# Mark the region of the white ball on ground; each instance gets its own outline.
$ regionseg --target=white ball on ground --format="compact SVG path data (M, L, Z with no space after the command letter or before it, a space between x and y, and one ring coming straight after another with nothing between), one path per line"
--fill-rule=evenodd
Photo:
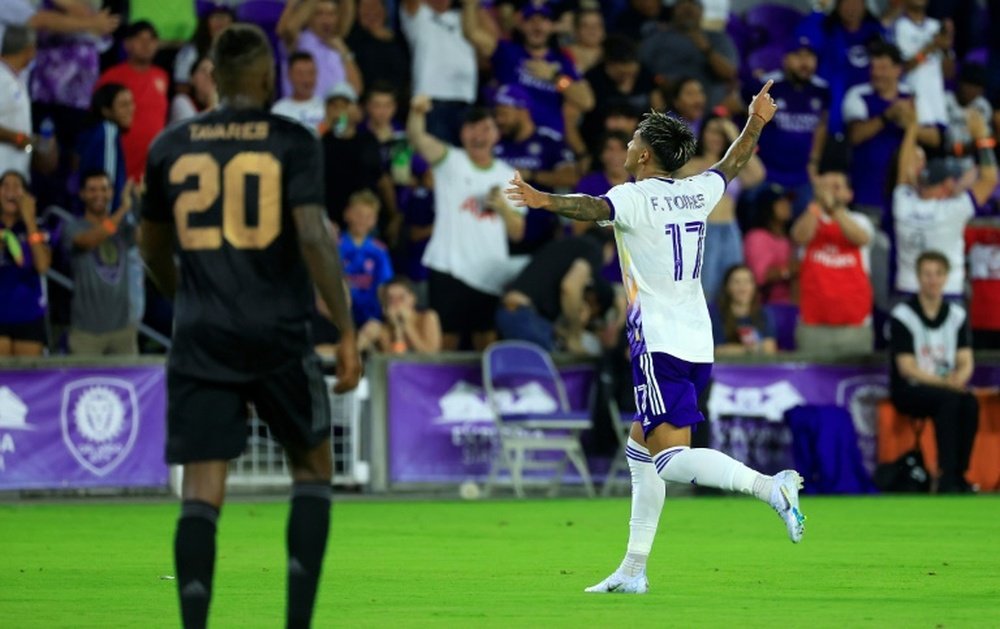
M470 480L462 483L459 487L459 493L460 497L466 500L475 500L481 498L481 490L479 486L476 482Z

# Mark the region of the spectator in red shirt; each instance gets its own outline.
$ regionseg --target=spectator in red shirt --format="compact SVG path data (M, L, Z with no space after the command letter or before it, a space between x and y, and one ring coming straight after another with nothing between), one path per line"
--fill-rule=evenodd
M168 108L167 94L169 78L165 71L152 65L159 46L158 34L150 22L141 20L128 25L125 38L126 61L110 68L101 75L96 87L109 83L119 83L130 89L135 101L135 116L131 127L122 137L128 179L138 182L144 173L149 146L154 138L165 126Z
M971 286L970 315L974 347L978 349L1000 349L1000 228L990 224L968 226L965 231L966 250L969 269L968 274Z
M794 243L806 249L800 267L800 321L797 330L797 348L804 351L821 352L826 356L867 354L871 352L873 341L871 317L873 303L871 282L868 273L868 248L874 235L874 227L866 215L848 209L854 195L845 172L829 171L818 176L815 184L816 198L792 226L791 236Z

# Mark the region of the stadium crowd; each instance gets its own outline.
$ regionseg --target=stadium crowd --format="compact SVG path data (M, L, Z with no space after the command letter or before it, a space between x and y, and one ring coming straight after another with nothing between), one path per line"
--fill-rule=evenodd
M1000 349L1000 233L994 136L1000 131L1000 50L986 35L1000 19L980 2L825 0L810 4L682 0L495 0L275 0L160 2L150 0L5 0L0 29L0 354L131 354L163 348L138 332L140 325L169 337L171 307L146 280L137 248L144 168L150 144L164 126L218 106L209 53L213 38L234 21L258 22L272 38L280 66L273 110L314 130L326 153L326 211L341 252L363 351L395 352L481 349L498 337L530 340L544 347L597 355L624 346L625 307L617 254L608 228L562 222L552 213L512 207L501 193L516 170L538 189L599 195L630 178L623 168L626 147L644 111L673 111L698 137L698 154L678 176L693 175L718 161L736 135L750 97L770 78L779 110L753 158L708 220L702 283L713 312L719 354L769 353L797 348L833 355L862 355L886 344L881 331L894 305L918 293L916 260L929 249L942 253L950 268L945 297L967 303L975 347ZM337 342L337 334L318 303L314 331L321 348Z

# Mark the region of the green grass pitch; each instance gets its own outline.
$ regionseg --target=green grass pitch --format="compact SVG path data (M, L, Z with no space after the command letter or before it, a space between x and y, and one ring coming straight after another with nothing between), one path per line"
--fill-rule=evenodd
M648 571L652 589L647 596L583 594L583 588L602 579L618 564L625 545L629 509L627 499L450 502L349 500L334 505L330 540L314 626L319 627L890 627L1000 627L1000 496L950 497L803 498L803 509L809 517L804 543L791 545L778 518L766 506L746 498L668 498ZM61 504L0 504L0 627L175 627L179 625L172 564L171 547L177 504L73 501ZM285 502L234 502L226 506L220 521L219 552L210 624L215 627L279 627L283 621Z

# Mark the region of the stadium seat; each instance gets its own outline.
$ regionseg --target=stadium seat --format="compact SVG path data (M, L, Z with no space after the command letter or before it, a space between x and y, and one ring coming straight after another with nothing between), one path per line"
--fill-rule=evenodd
M754 35L754 30L747 26L745 22L741 16L734 12L730 14L726 27L726 32L732 40L737 50L744 54L753 48L754 43L753 39Z
M196 0L196 13L200 18L208 14L212 10L220 4L212 0Z
M277 24L284 9L284 3L279 0L247 0L236 8L236 17L237 21L253 23L261 27L267 35L277 53L277 45L278 41L276 33Z
M748 8L744 16L744 20L747 26L753 31L754 47L769 45L784 46L804 16L799 10L786 5L765 3Z
M776 340L779 350L786 351L794 351L796 347L795 333L798 322L799 312L799 307L794 304L768 304L763 307L771 313L774 320L776 331Z
M759 81L761 75L781 69L785 51L784 45L778 44L770 44L752 51L746 58L744 64L744 74L749 80L750 76Z
M483 382L488 405L493 414L498 434L498 446L495 450L484 494L488 496L502 471L508 469L515 494L524 497L524 471L545 470L553 472L549 493L552 497L557 494L567 465L571 463L576 469L589 496L596 495L580 441L580 433L592 427L589 411L576 412L570 408L564 384L549 355L535 344L519 341L500 341L487 348L482 357ZM529 396L535 400L554 400L554 407L543 409L518 403L530 397L524 393L540 387L546 394Z

